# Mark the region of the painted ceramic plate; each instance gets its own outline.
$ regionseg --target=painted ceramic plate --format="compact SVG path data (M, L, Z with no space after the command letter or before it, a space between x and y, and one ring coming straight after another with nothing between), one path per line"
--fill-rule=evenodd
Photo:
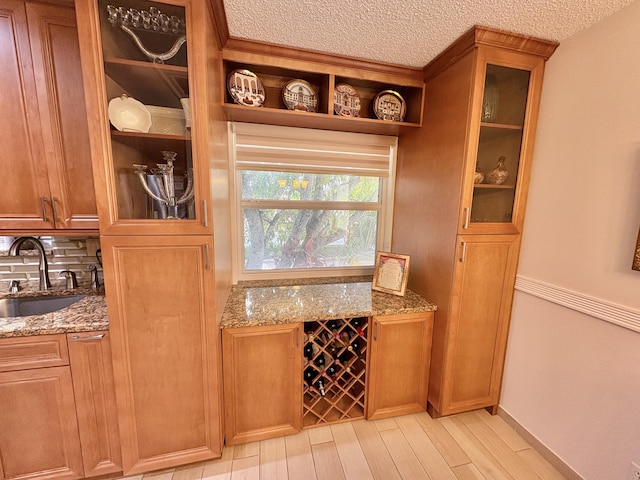
M377 118L386 121L395 121L399 122L403 121L406 111L406 103L400 94L392 90L384 90L377 95L374 100L373 105L374 112Z
M360 117L360 98L355 88L347 84L337 84L334 89L334 111L337 115L349 117Z
M228 76L227 87L229 92L235 103L242 105L254 107L261 107L266 99L266 93L262 83L258 76L246 69L233 70Z
M318 104L318 97L313 87L308 82L298 79L289 82L282 88L282 94L284 102L288 109L298 111L315 112Z
M125 132L135 132L148 133L152 123L151 119L151 115L149 111L142 103L124 94L119 97L113 98L108 105L108 113L110 122L117 130Z

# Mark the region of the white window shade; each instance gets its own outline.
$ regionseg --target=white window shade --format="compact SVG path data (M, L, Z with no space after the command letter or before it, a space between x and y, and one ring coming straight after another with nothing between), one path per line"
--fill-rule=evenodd
M394 176L394 162L397 146L397 137L361 134L265 125L236 123L232 125L233 147L235 151L235 168L242 170L257 170L341 173L356 175L367 175L386 178Z

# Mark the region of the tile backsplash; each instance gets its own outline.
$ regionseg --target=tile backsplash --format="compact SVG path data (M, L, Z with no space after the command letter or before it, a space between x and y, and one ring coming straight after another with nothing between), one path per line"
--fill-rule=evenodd
M100 283L102 284L102 269L94 251L99 248L98 237L74 237L52 236L39 236L39 240L43 244L48 262L49 276L52 287L64 287L65 279L58 274L66 269L75 273L79 287L90 287L90 273L88 269L92 264L97 266ZM11 280L19 280L23 290L37 290L39 285L38 258L36 250L28 250L26 244L21 250L18 256L9 256L8 253L11 243L19 237L0 237L0 294L8 293Z

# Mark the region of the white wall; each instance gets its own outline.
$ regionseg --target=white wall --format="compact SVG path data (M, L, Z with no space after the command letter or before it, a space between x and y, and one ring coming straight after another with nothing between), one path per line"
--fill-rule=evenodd
M640 319L640 272L630 270L640 221L640 4L640 0L563 42L547 64L518 275L620 306L634 317ZM625 480L631 459L640 464L640 333L516 290L501 402L501 407L586 480Z

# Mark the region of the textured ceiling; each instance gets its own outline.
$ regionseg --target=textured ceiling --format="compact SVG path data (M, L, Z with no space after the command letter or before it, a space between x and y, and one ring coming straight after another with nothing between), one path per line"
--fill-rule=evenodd
M635 0L224 0L230 36L414 67L422 67L473 25L481 25L555 41L561 41L629 4Z

